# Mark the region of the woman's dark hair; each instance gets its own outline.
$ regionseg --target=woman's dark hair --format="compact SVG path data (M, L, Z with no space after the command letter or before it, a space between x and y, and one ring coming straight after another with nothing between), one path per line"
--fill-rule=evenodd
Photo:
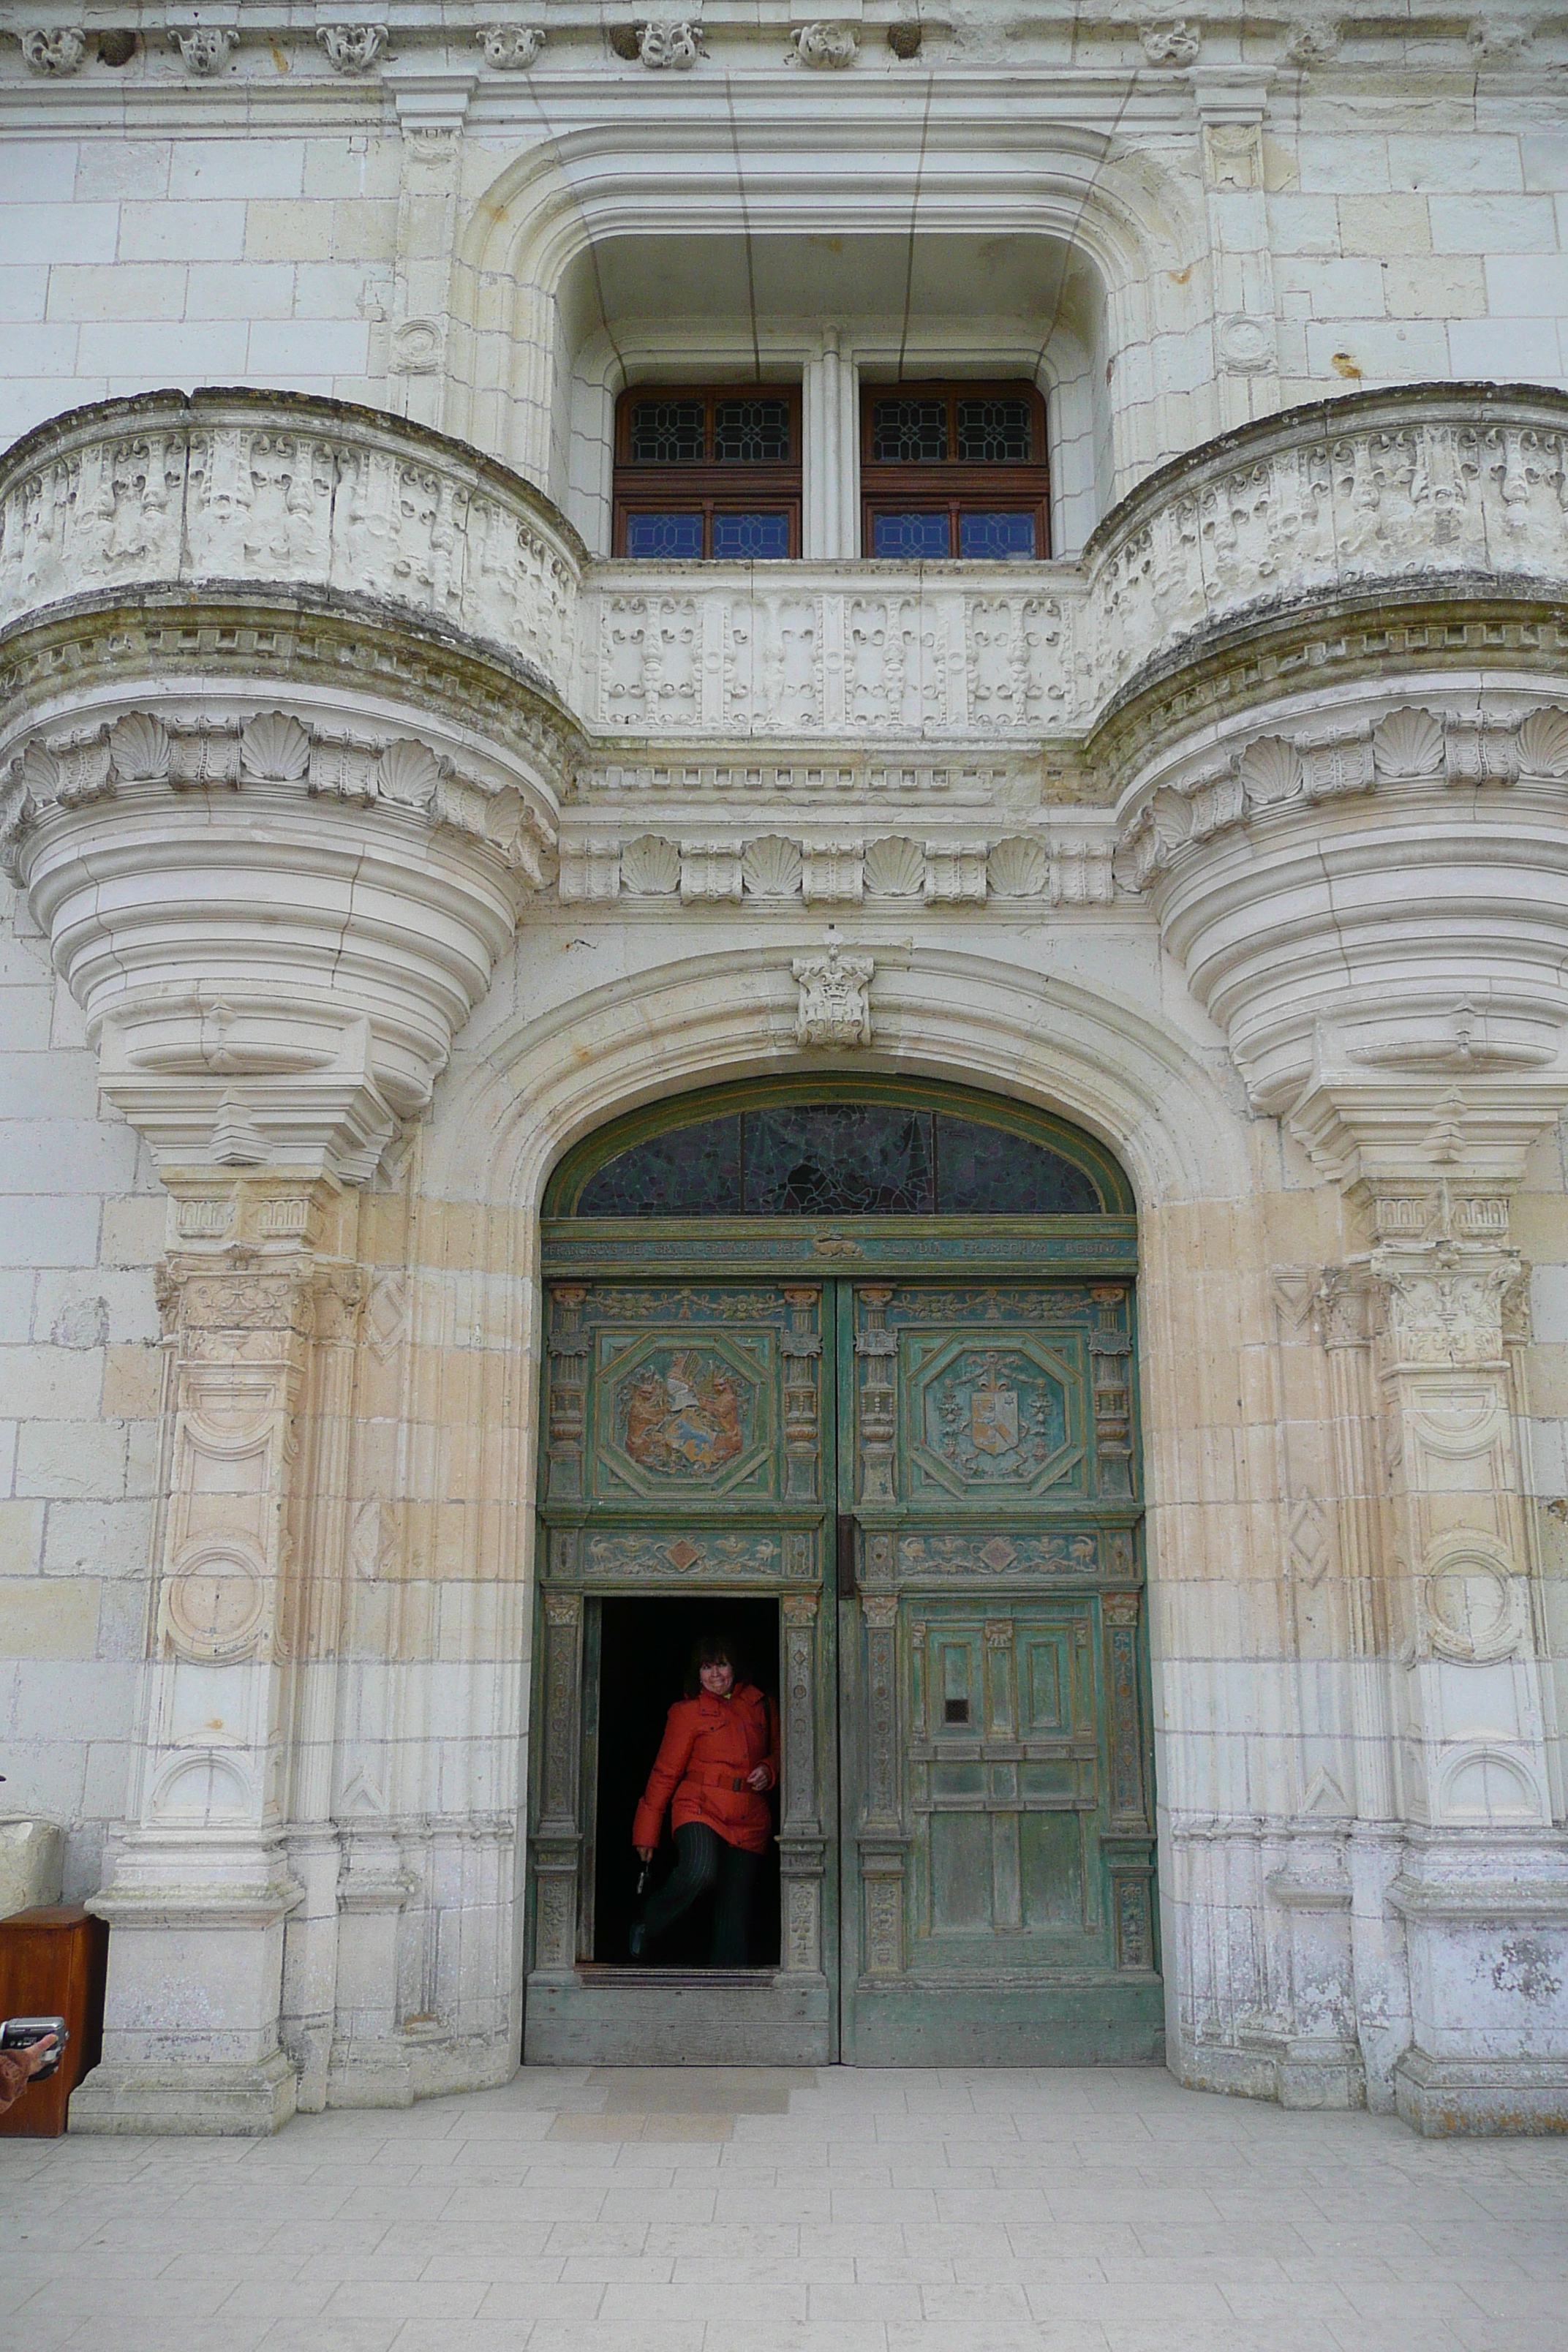
M709 1627L695 1643L689 1660L686 1679L686 1696L696 1697L701 1691L700 1674L703 1667L726 1662L732 1666L736 1686L747 1678L744 1652L732 1629L723 1626Z

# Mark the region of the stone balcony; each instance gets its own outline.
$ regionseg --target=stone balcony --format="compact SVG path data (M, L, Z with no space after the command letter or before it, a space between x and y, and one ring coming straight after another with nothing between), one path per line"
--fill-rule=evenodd
M281 393L203 391L189 396L164 391L71 412L33 431L0 459L0 632L63 600L140 593L237 590L384 609L413 623L504 648L556 695L569 688L575 660L577 594L585 551L570 526L527 483L473 450L413 424L342 404Z
M1568 1093L1559 983L1568 736L1560 594L1568 547L1568 398L1542 390L1458 385L1358 394L1253 424L1154 473L1099 527L1079 564L647 565L594 561L544 497L475 451L406 421L300 395L218 391L111 402L38 427L0 462L0 844L88 1016L105 1088L174 1165L209 1149L363 1173L399 1119L417 1114L530 896L633 905L649 918L744 902L784 923L811 905L1100 907L1140 896L1228 1039L1258 1109L1287 1112L1334 1167L1351 1164L1365 1008L1399 1006L1405 1152L1424 1153L1454 1061L1496 1069L1498 1171ZM1365 900L1359 930L1321 870L1331 855Z
M549 500L498 464L436 433L377 413L282 393L158 393L75 412L36 429L0 460L0 636L77 600L283 598L297 608L330 605L501 654L597 744L879 741L1016 746L1087 737L1141 677L1168 674L1242 630L1276 629L1305 614L1423 598L1556 594L1568 529L1568 399L1530 387L1448 385L1355 394L1256 423L1175 459L1144 481L1096 530L1079 562L1016 566L842 562L761 566L594 562Z

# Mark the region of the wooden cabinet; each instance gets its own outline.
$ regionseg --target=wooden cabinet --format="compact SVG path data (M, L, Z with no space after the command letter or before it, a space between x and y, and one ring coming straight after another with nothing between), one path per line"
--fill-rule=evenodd
M33 1907L0 1921L0 2019L21 2015L64 2015L70 2036L62 2064L51 2077L31 2084L17 2102L0 2117L0 2136L56 2137L66 2131L69 2093L99 2060L101 2045L108 1927L77 1904Z

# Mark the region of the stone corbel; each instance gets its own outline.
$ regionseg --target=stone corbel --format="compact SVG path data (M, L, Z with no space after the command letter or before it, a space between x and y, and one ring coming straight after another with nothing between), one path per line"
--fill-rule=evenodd
M32 72L47 78L67 78L79 71L86 57L86 32L79 27L62 26L24 30L17 36L25 61Z
M239 33L232 26L195 24L170 27L169 43L178 51L187 73L194 79L212 79L221 74L237 46Z
M105 1094L147 1138L161 1166L281 1164L365 1181L400 1122L418 1113L512 929L530 886L545 880L552 823L528 780L459 770L446 753L411 737L374 738L276 709L226 721L133 712L68 735L33 737L13 763L0 808L6 860L59 949L60 968L86 1013ZM97 860L112 851L121 887L103 889ZM193 931L192 865L201 867L203 919Z
M344 76L362 76L370 72L383 55L388 39L388 27L384 24L358 23L335 23L319 26L316 37L332 71Z
M786 61L816 70L845 70L852 65L858 52L860 37L857 25L842 21L816 21L796 26L792 32Z
M526 72L536 63L547 41L545 27L492 24L477 27L475 37L491 70L501 73Z

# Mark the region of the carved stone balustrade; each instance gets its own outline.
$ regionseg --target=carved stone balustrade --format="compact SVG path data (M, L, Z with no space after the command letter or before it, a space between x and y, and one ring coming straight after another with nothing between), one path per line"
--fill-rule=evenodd
M1082 564L1093 588L1092 696L1102 709L1146 666L1166 673L1222 646L1231 631L1259 632L1331 607L1375 612L1391 593L1438 600L1485 592L1546 593L1562 575L1568 510L1568 400L1542 387L1459 383L1397 387L1294 408L1210 441L1152 474L1106 518L1087 543Z
M584 610L584 722L604 737L840 739L870 730L879 737L1034 739L1072 731L1089 717L1081 674L1086 583L1074 566L948 562L935 568L888 562L663 565L625 562L596 566Z
M575 647L575 606L583 550L570 526L519 478L469 448L418 425L345 404L277 392L201 390L190 395L166 392L97 404L54 419L17 442L0 463L0 628L52 603L123 589L248 590L367 604L506 649L559 697L568 690Z
M605 737L835 739L864 730L914 738L1049 738L1089 730L1142 673L1171 676L1219 649L1228 631L1284 625L1329 607L1375 611L1390 593L1452 596L1542 593L1561 575L1568 492L1568 402L1545 390L1447 384L1351 395L1251 424L1163 467L1107 517L1075 564L596 564L584 607L584 721Z

